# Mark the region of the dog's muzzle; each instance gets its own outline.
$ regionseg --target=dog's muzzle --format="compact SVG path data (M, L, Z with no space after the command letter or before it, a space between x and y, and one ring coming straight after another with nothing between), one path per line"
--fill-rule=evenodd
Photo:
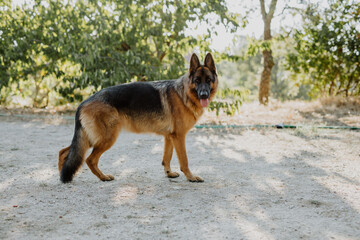
M203 84L199 84L198 87L197 92L199 100L200 98L200 103L202 106L203 107L207 107L209 104L210 86L208 84L202 83Z

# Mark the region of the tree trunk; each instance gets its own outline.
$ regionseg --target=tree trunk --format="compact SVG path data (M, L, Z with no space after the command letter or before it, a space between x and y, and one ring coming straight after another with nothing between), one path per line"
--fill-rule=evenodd
M261 80L259 88L259 100L260 104L262 104L267 105L269 96L270 88L271 72L274 65L274 63L271 49L266 49L262 52L263 56L263 64L264 68L261 75ZM264 24L264 41L270 40L272 38L271 33L271 21L273 17L276 6L277 0L272 0L269 9L268 14L267 11L266 13L264 0L260 0L261 10L263 20Z
M274 65L273 59L272 57L271 50L265 50L261 53L263 53L264 64L264 68L261 75L261 79L259 93L259 102L262 104L267 105L269 96L270 88L271 72Z
M334 84L335 86L334 80L332 80L329 88L329 96L333 96L333 92Z

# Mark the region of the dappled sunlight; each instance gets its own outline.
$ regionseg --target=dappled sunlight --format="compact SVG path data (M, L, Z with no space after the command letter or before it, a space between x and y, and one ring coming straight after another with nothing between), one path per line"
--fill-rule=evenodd
M328 175L320 177L314 177L315 182L316 181L325 188L329 190L331 193L336 195L348 204L355 210L360 214L360 185L359 183L355 181L356 182L346 180L344 177L338 174L330 174L332 175Z
M7 179L0 182L0 191L3 191L11 186L16 180L15 178L7 178Z
M329 162L336 150L329 151L328 147L314 137L304 138L292 135L292 132L280 134L274 131L268 131L264 137L255 131L243 132L241 137L236 135L226 136L231 141L209 140L202 137L202 141L210 146L216 146L215 152L220 149L221 156L218 160L225 163L220 171L214 172L219 180L234 173L234 168L238 171L236 183L225 180L225 187L234 186L233 191L226 194L226 204L215 204L213 211L220 223L227 226L227 232L239 231L240 238L255 239L263 238L272 239L284 238L297 236L303 238L311 237L310 233L318 232L317 228L323 226L326 235L332 227L338 230L335 234L329 233L331 237L336 236L347 237L348 226L337 224L329 219L346 216L350 214L358 221L360 221L359 209L360 193L357 189L357 177L349 178L329 171L329 166L336 168L336 162ZM287 230L285 235L281 234L286 223ZM328 225L324 227L322 221L327 221ZM324 137L324 140L330 140L335 138ZM314 147L313 141L321 144ZM346 147L337 145L337 150ZM253 142L262 143L257 145Z
M115 193L112 199L113 199L114 203L118 205L122 205L127 203L131 203L135 201L137 197L138 193L138 189L137 187L129 186L119 187L118 189Z
M270 232L265 231L263 227L257 223L260 221L267 222L268 220L264 218L262 213L260 217L256 216L257 214L253 212L242 212L241 208L237 211L231 212L220 207L214 207L213 212L220 222L223 227L222 228L225 232L229 232L229 228L235 228L242 234L238 236L240 239L244 237L247 239L277 239L272 236ZM250 219L256 219L256 221L249 220L246 216L250 216L255 215L254 217L250 217ZM239 211L241 212L239 215Z
M132 144L140 146L141 144L139 139L134 139L136 140L133 140ZM125 132L129 134L131 133Z
M55 169L51 167L47 167L47 168L38 169L33 171L25 176L25 177L33 180L36 182L47 182L55 176L58 176L59 174L58 169Z
M126 156L122 156L117 159L118 160L113 161L112 166L114 167L118 167L124 163L126 159Z
M347 235L342 235L336 232L336 231L329 230L327 231L322 232L328 237L328 239L345 240L358 240L359 238L358 236L354 237ZM325 237L324 238L325 240Z
M79 228L83 237L88 237L90 231L111 238L117 234L128 236L158 236L162 238L205 239L209 238L224 239L299 239L324 238L352 239L358 232L355 227L360 224L359 181L356 141L359 137L359 133L319 132L316 138L295 135L293 130L278 131L274 130L259 131L255 130L233 131L193 131L187 138L187 148L190 168L193 174L204 177L205 183L189 183L179 169L174 150L171 168L180 173L179 178L169 179L164 176L161 160L163 142L156 136L146 136L123 134L115 146L101 157L99 167L106 173L114 174L115 181L103 182L95 177L85 164L71 183L63 184L58 179L57 160L58 146L71 139L73 129L68 126L60 126L39 131L35 123L26 128L13 123L4 124L5 128L20 130L11 136L5 130L5 140L13 140L16 144L5 144L1 152L4 159L0 166L2 170L0 189L3 194L0 203L4 220L6 237L13 236L11 230L24 235L49 232L49 237L65 231L78 234ZM55 138L48 138L48 131L54 131Z
M236 151L232 149L223 149L221 152L224 157L231 159L233 159L239 162L243 162L243 163L248 161L242 154L237 151Z
M212 166L200 166L195 168L197 169L193 171L193 174L204 174L215 173L219 170L216 167Z
M127 178L133 174L136 173L137 170L132 168L125 168L127 169L122 169L120 173L119 172L120 178Z
M155 144L151 150L151 153L154 154L158 154L163 152L163 145L161 144Z
M263 227L256 222L254 222L250 221L245 218L240 218L235 224L240 228L243 235L248 239L278 239L270 234L272 233L270 233L265 231Z
M274 190L278 195L282 195L285 193L286 189L285 190L286 185L283 180L282 182L281 180L274 177L268 178L270 177L264 179L265 183L263 187L264 187L263 191L269 191L267 192L272 193Z

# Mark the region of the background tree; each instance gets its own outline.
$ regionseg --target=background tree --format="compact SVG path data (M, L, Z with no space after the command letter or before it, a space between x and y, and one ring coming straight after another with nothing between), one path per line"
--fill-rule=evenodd
M268 101L270 88L271 72L274 65L274 61L272 55L271 49L269 44L267 48L262 51L263 57L263 65L264 67L261 75L261 79L259 89L259 103L267 105ZM261 13L264 24L264 41L268 41L272 38L271 33L271 21L273 18L277 2L277 0L271 0L270 6L268 11L266 11L265 6L265 0L260 0Z
M252 38L248 38L243 36L238 36L234 42L237 44L230 49L237 58L232 61L228 60L224 60L217 65L218 71L222 79L226 79L226 81L221 81L220 86L241 90L243 94L244 100L253 101L258 101L259 91L259 83L263 69L262 56L261 52L268 47L264 41ZM271 72L271 84L270 93L273 98L281 101L297 99L309 100L308 93L309 87L298 83L290 77L293 73L288 68L287 63L287 59L289 52L294 52L294 40L291 38L282 38L277 35L275 35L271 41L272 56L275 64Z

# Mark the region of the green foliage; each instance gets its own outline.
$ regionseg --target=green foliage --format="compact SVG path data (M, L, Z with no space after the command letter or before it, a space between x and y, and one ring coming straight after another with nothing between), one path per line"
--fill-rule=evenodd
M256 83L259 79L259 73L261 66L261 54L257 54L254 56L249 56L246 54L249 43L249 39L245 37L238 37L236 40L236 47L231 51L235 53L229 58L223 60L217 65L220 78L220 84L221 88L233 88L248 89L251 93L251 97L257 93L258 89ZM248 96L242 100L246 101Z
M290 52L294 52L293 45L294 47L294 40L290 38L285 38L280 35L275 35L272 41L272 46L274 62L275 64L272 70L271 77L271 97L282 101L298 99L305 100L310 100L309 93L308 85L300 84L294 81L291 77L293 73L288 69L286 64L287 57ZM297 77L301 77L300 73Z
M200 38L185 35L189 22L197 21L201 24L209 23L209 18L217 18L217 24L222 24L232 31L236 30L238 26L238 15L228 13L224 0L185 1L151 0L98 1L76 0L65 1L55 0L35 0L33 4L15 8L11 8L11 1L6 0L0 7L0 88L9 87L24 81L32 81L35 88L48 87L70 100L82 99L77 91L91 86L95 89L132 81L149 81L163 79L174 79L185 73L187 64L183 56L189 53L196 46L202 52L210 51L209 44L213 30L210 25L207 34ZM66 74L61 68L69 62L80 67L76 74ZM49 76L56 79L54 84L48 86L43 84ZM6 97L2 93L0 101L4 102ZM34 102L43 102L39 99Z
M295 53L289 53L287 59L288 68L295 73L293 77L300 83L311 87L311 96L328 95L342 95L347 96L360 94L360 39L359 35L360 9L360 3L356 1L342 0L332 1L329 8L321 11L317 5L310 4L304 14L304 20L303 29L296 31L294 37L296 42L295 47Z
M272 48L273 40L261 40L251 39L251 41L249 41L248 50L247 48L246 56L256 56L257 54L262 52L266 50L270 51Z
M217 91L216 100L210 102L209 109L211 111L216 111L216 115L218 116L221 111L230 116L233 116L239 109L243 101L244 97L250 93L246 90L242 89L242 90L226 88L224 89L220 89Z

